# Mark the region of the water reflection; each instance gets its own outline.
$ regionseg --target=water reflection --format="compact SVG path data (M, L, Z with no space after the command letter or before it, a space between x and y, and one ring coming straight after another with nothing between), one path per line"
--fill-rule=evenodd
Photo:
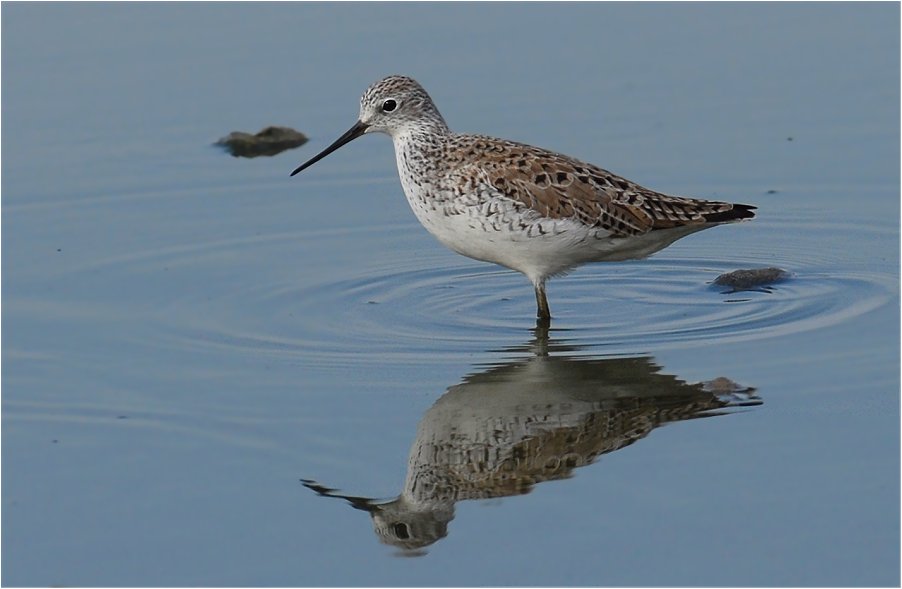
M376 534L382 542L401 548L405 555L423 554L423 549L446 536L458 501L512 496L528 493L537 483L571 477L575 469L593 463L600 455L621 449L647 436L655 428L671 422L726 414L731 408L756 406L762 403L753 388L743 387L724 377L691 385L663 372L650 356L600 359L575 355L578 349L562 340L549 339L547 329L536 328L534 339L525 345L504 350L520 357L465 377L462 383L450 387L422 417L409 457L407 476L400 496L390 501L341 494L312 480L303 480L304 485L322 496L340 498L371 515Z

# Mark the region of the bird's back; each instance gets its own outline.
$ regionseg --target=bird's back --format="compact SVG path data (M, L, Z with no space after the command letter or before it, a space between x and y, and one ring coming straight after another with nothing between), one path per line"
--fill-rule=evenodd
M484 136L459 134L450 136L445 146L445 160L449 167L450 180L461 193L490 192L519 203L547 219L569 219L590 226L607 230L615 237L637 236L658 229L666 229L689 225L715 224L753 218L755 206L667 195L644 187L600 167L551 151L516 142Z

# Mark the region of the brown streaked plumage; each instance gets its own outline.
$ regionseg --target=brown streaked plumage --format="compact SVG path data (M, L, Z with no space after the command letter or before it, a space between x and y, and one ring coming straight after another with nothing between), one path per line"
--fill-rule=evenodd
M369 87L361 99L359 121L328 148L292 172L296 174L357 137L370 132L382 132L392 136L402 188L415 214L427 230L452 250L475 259L496 263L525 274L535 286L539 324L546 324L551 320L544 286L547 279L588 262L634 259L649 256L684 236L718 224L753 218L755 206L666 195L646 188L592 164L540 148L485 136L452 133L426 91L412 78L391 75Z
M479 166L488 181L500 194L522 203L544 217L554 219L572 219L611 231L613 236L624 237L643 234L653 230L716 221L712 217L729 213L726 218L718 217L718 222L753 216L750 212L754 207L730 203L671 196L648 189L599 167L550 151L510 141L475 135L458 135L445 157L461 161L481 155ZM452 173L452 177L465 189L472 189L473 171L464 166L461 173Z

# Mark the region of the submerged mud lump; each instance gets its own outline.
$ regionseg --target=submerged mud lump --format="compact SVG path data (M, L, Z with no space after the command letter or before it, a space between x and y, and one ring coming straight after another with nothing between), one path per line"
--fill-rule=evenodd
M303 134L291 128L276 126L268 126L256 134L241 132L233 132L217 141L215 145L222 147L233 156L251 158L259 156L273 156L283 151L297 147L307 142L308 138Z
M790 276L790 273L780 268L774 267L751 269L741 269L719 275L713 282L714 285L730 287L734 290L747 290L759 288L784 280Z

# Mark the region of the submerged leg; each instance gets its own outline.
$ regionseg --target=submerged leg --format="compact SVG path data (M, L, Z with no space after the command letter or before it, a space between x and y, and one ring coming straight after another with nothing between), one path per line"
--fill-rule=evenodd
M537 306L537 325L543 326L547 326L550 324L551 316L549 307L546 296L544 280L534 283Z

